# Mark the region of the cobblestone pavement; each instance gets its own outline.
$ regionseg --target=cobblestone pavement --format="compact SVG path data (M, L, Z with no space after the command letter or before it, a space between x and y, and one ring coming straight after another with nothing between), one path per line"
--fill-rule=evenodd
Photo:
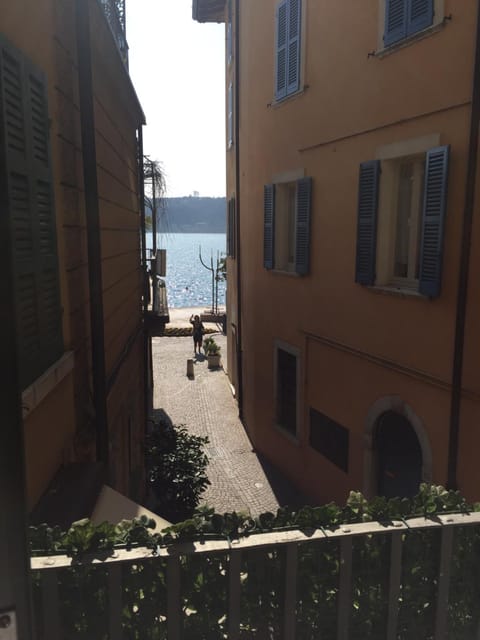
M165 412L174 424L183 424L195 435L208 436L210 442L206 449L209 459L208 475L211 483L201 500L221 513L235 510L249 513L253 516L266 511L275 511L280 504L298 504L300 499L289 483L275 470L256 455L238 415L237 405L231 391L228 378L223 369L208 370L206 358L199 356L194 360L195 378L190 380L186 375L188 358L194 358L192 337L155 337L153 341L153 361L155 388L154 395L154 408ZM222 359L226 353L226 338L221 334L214 334L215 339L222 348Z

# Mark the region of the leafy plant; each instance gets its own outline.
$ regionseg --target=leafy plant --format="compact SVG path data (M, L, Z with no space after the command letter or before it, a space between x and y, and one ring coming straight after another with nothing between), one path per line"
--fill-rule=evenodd
M198 504L202 493L210 483L206 473L208 458L204 450L209 441L207 437L196 436L189 433L183 425L171 428L160 425L147 438L147 471L149 483L157 501L156 508L161 515L172 521L178 521L189 517Z
M207 337L204 341L204 350L207 356L210 355L219 355L221 350L221 348L215 340L211 337Z
M359 492L352 492L343 508L333 503L315 507L305 506L298 510L285 507L255 518L243 513L219 514L205 506L195 510L189 519L173 525L160 533L150 532L147 520L96 527L86 521L76 522L66 534L45 525L31 529L32 545L40 552L39 545L45 544L44 554L68 552L78 559L87 551L102 555L114 547L138 544L152 548L152 557L122 564L122 591L121 620L124 637L130 640L167 640L167 577L165 560L154 555L158 545L167 546L174 542L218 538L232 541L253 534L299 528L308 535L316 529L334 530L343 524L376 520L386 523L425 515L434 519L437 514L480 510L479 505L469 505L459 493L424 484L412 500L375 498L369 501ZM396 640L433 640L440 564L441 527L425 529L408 528L402 532L402 567ZM296 618L295 637L301 640L336 637L341 559L339 539L326 538L298 544ZM179 556L183 629L181 636L188 640L219 640L228 637L228 552L223 551ZM274 545L264 548L244 548L240 573L241 618L239 639L273 640L282 636L285 590L286 546ZM355 535L352 542L352 571L349 640L385 640L388 615L390 558L392 534ZM65 638L108 640L108 577L103 564L78 564L58 573L61 615ZM452 554L448 613L448 640L474 640L479 626L480 573L480 530L477 526L455 527ZM34 576L34 596L39 640L48 640L42 632L42 594L38 571Z

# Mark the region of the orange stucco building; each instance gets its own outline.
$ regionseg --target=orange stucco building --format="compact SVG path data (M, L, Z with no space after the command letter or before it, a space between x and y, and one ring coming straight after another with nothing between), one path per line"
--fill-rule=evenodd
M480 267L480 212L476 193L477 171L478 73L474 73L477 38L477 3L448 0L373 0L345 3L332 0L195 0L192 17L201 22L226 22L226 48L228 248L228 326L230 375L237 392L241 414L254 446L315 500L344 500L349 490L360 489L368 495L412 495L422 480L458 488L471 500L480 498L480 474L474 458L480 442L480 377L478 373L480 310L478 278Z
M123 2L110 0L15 0L0 8L0 190L3 224L11 243L16 302L14 310L17 326L18 365L22 394L28 509L35 511L37 519L87 515L102 481L137 499L144 494L143 436L145 427L145 346L142 307L144 285L140 246L140 174L138 136L145 119L128 73ZM63 492L63 501L54 501Z

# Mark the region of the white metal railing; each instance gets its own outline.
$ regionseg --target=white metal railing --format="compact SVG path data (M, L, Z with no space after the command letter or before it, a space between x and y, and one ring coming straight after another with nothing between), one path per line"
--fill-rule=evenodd
M296 618L298 601L297 584L298 552L302 545L316 544L335 539L339 545L339 569L336 614L336 640L349 640L353 631L351 622L353 577L352 548L355 540L363 536L374 537L380 535L390 536L389 567L384 567L387 574L388 596L385 640L397 640L402 586L402 552L409 533L422 530L438 530L440 538L436 585L436 602L430 604L434 607L434 630L432 636L435 640L448 640L447 621L454 535L455 530L480 526L480 513L435 516L433 519L416 518L384 524L373 522L340 526L336 529L318 529L307 533L297 530L257 534L236 540L208 540L192 543L177 543L165 548L159 548L153 559L150 549L116 550L113 557L83 559L81 566L103 565L108 573L108 603L105 615L108 621L109 639L122 640L122 564L127 563L133 566L142 561L166 562L166 623L168 640L181 640L184 617L188 612L183 611L181 573L181 558L188 556L206 557L221 554L226 558L226 571L228 590L228 604L225 611L229 639L239 639L241 630L242 555L253 550L282 549L285 553L283 577L284 582L283 635L283 640L296 640ZM43 617L43 637L50 639L62 638L58 575L60 571L76 565L68 556L32 557L31 570L40 574ZM480 574L480 555L469 560L479 564L477 570ZM473 640L480 638L478 627ZM479 614L472 610L472 617Z

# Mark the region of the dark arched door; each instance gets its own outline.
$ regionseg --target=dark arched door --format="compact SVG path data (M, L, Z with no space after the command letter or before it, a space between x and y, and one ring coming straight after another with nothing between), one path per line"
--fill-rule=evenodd
M378 419L375 437L378 476L378 495L390 498L398 496L403 497L413 497L417 492L422 479L422 468L423 464L421 448L416 434L406 417L389 410Z

